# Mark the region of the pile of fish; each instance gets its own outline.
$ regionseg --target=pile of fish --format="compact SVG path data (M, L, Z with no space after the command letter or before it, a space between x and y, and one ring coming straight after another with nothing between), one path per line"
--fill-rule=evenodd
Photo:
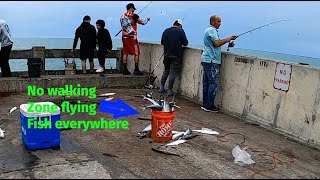
M143 96L143 99L146 100L147 100L153 104L150 105L145 107L144 109L154 109L164 112L170 112L174 111L174 108L179 108L181 107L177 106L175 101L173 100L172 102L168 102L165 100L163 99L162 101L161 99L157 101L153 99L152 98L152 97Z
M162 153L169 155L172 155L179 156L178 154L168 151L168 148L174 146L184 143L193 138L198 136L200 134L218 135L219 133L211 129L205 128L203 128L199 130L193 130L189 128L187 130L183 132L177 131L172 131L172 140L169 144L162 145L157 148L152 148L152 150L157 152ZM164 112L171 112L175 110L174 108L179 108L180 110L180 107L176 105L176 103L174 100L174 96L171 102L166 101L165 99L155 100L152 97L153 92L145 95L146 96L142 95L143 99L149 101L151 104L145 107L144 106L144 110L149 109L153 109ZM136 135L139 139L148 138L152 137L151 136L151 130L152 128L150 123L149 125ZM140 117L138 119L142 120L151 121L153 119Z

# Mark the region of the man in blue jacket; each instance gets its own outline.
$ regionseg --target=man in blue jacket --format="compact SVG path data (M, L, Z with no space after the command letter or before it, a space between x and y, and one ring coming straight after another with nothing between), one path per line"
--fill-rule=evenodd
M180 72L183 50L182 46L187 46L188 44L188 40L184 31L182 28L182 19L178 19L174 21L173 27L168 28L163 32L161 40L161 44L164 45L164 61L163 61L165 69L164 70L161 80L160 88L159 92L161 93L165 92L165 88L164 88L166 81L169 75L168 94L168 96L173 96L173 91L172 91L176 75Z

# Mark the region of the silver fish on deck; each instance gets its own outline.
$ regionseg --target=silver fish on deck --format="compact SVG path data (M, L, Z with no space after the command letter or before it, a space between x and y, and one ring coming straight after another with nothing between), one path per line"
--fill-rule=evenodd
M159 106L161 105L154 100L145 96L143 96L143 99L146 100L150 101L153 105L158 105Z
M113 96L117 93L104 93L106 94L101 94L97 96L99 97L106 97Z
M0 138L4 138L4 133L5 131L0 128Z
M9 112L10 114L17 109L17 107L13 107Z

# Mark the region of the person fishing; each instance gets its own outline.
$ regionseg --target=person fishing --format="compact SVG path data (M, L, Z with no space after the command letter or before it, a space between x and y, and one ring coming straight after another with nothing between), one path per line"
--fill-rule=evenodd
M134 75L143 75L143 74L139 69L139 63L140 47L139 42L137 36L137 24L145 25L150 19L149 17L144 21L139 18L138 19L137 21L133 22L134 11L136 10L136 9L133 3L130 3L126 5L127 12L122 15L120 19L122 30L123 53L123 62L124 70L123 75L128 75L132 74L128 71L127 67L127 63L128 55L134 55L134 60L135 64Z
M175 20L172 27L168 28L163 32L161 40L161 44L164 45L164 69L160 85L159 93L164 93L165 91L165 84L169 75L168 96L173 96L173 91L172 91L176 75L178 74L181 68L181 63L183 51L183 46L187 46L188 44L188 40L184 31L182 28L182 20L180 19L176 19L178 20Z
M101 77L102 76L105 76L106 72L105 65L105 60L106 56L112 49L112 40L109 32L108 29L105 28L105 21L100 19L96 21L96 26L98 30L97 37L98 52L97 53L98 58L100 67L95 71L98 73L102 73Z
M203 67L203 105L201 109L208 112L217 112L220 110L214 104L214 102L217 90L219 74L221 62L221 46L235 39L239 36L234 35L221 40L219 37L218 30L221 24L221 17L215 15L210 17L210 26L205 30L204 37L204 41L203 52L201 58L201 64Z

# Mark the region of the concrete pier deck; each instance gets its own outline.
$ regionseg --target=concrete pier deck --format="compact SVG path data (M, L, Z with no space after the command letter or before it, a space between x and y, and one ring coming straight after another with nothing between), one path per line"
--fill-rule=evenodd
M182 108L177 110L177 116L174 122L174 130L182 131L188 128L196 129L211 128L223 135L227 133L242 133L245 137L245 143L248 147L247 151L256 163L245 168L233 163L234 159L231 152L234 147L243 141L243 137L238 134L230 135L228 142L219 141L216 135L205 135L199 136L175 147L171 150L182 156L180 157L160 154L151 150L152 147L159 147L160 143L150 143L151 138L139 139L135 135L147 126L150 122L138 120L137 117L150 117L150 111L141 109L149 102L133 96L140 94L140 90L128 89L99 89L97 93L117 92L116 96L140 112L141 114L124 118L129 121L129 129L114 129L92 130L84 132L80 129L74 129L61 131L61 150L50 150L27 151L21 141L21 129L18 109L11 114L8 113L11 108L30 101L50 101L60 104L63 98L54 97L28 97L25 92L19 93L8 93L0 98L0 126L5 132L5 138L0 140L0 178L94 178L220 178L230 178L235 179L252 177L256 171L255 178L297 178L320 179L320 151L291 140L284 136L265 129L259 126L223 113L209 113L201 110L199 104L187 100L181 97L177 97L177 104ZM90 116L86 113L78 113L73 116L65 113L61 114L61 119L72 120L82 119L97 120L102 117L106 119L112 119L111 115L98 112L96 116ZM256 148L264 149L271 157L273 150L281 154L274 154L278 160L275 169L268 171L259 171L273 168L272 158L260 156ZM83 98L82 101L92 101L99 102L99 99L91 100ZM284 163L290 159L291 163Z

